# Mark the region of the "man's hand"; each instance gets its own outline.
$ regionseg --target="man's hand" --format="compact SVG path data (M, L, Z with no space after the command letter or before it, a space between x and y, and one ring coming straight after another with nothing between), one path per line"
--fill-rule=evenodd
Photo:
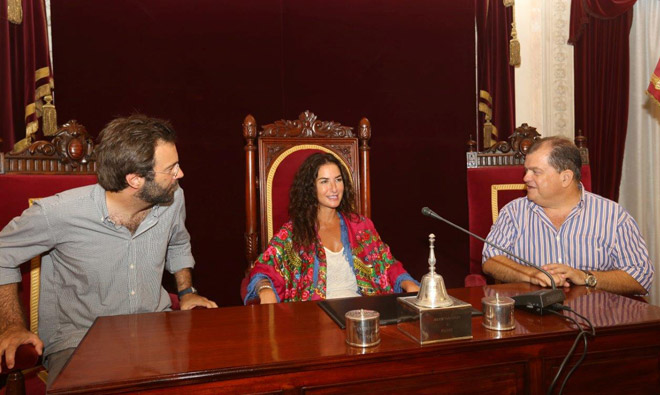
M25 344L32 344L35 348L38 354L42 356L43 350L43 342L38 336L21 326L9 326L4 332L0 334L0 359L4 356L8 368L11 369L15 366L15 354L18 347Z
M553 285L547 275L540 271L534 269L533 275L530 276L529 281L532 284L538 285L544 287L550 287ZM550 273L554 280L557 287L570 286L570 283L566 282L565 279L561 275L557 275Z
M547 271L555 277L555 282L557 277L561 279L561 285L557 281L557 286L569 287L573 284L578 285L584 285L586 276L584 272L581 270L573 268L564 264L553 263L542 266L542 268Z
M418 292L419 290L419 286L412 281L408 280L405 280L401 282L401 288L406 292Z
M218 307L216 303L200 295L192 293L189 293L180 298L180 310L190 310L196 307L214 308Z

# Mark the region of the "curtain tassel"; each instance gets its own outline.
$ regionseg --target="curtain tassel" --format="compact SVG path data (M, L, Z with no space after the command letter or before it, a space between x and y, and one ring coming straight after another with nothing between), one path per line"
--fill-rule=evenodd
M10 22L16 24L21 24L23 19L23 15L22 6L21 0L8 0L7 5L7 11L8 15L7 17Z
M498 140L498 132L496 126L491 123L489 119L486 119L484 123L483 129L484 137L484 148L488 148L496 144Z
M517 67L521 65L520 43L517 37L517 33L515 21L515 0L503 0L503 4L505 8L511 7L512 11L511 36L509 44L509 64L512 66Z
M52 104L52 95L47 95L43 97L46 102L43 106L42 124L43 128L43 132L45 136L49 136L53 135L57 133L57 118L56 109L54 104Z
M521 66L520 42L517 38L517 32L515 26L515 21L512 25L512 29L511 34L512 37L509 44L510 56L509 62L511 66Z

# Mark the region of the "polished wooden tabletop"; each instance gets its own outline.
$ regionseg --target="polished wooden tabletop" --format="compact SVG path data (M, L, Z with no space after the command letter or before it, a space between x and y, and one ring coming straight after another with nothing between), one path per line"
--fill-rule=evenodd
M337 326L314 301L282 304L245 306L214 309L129 315L98 318L49 391L53 393L84 391L91 388L108 389L145 385L145 389L152 388L147 383L177 381L194 383L212 376L214 381L273 374L321 365L337 364L357 358L385 358L405 352L412 353L433 348L435 352L451 354L480 345L522 341L532 336L536 341L559 336L573 339L575 330L568 321L556 316L538 316L522 311L515 311L516 328L509 331L494 331L483 328L481 316L472 318L472 339L421 346L398 330L396 325L381 327L381 344L371 348L357 348L346 345L344 331ZM582 287L574 287L566 291L566 305L589 318L601 334L625 328L659 327L660 322L660 308L625 297ZM448 290L450 294L481 310L481 300L484 295L515 295L539 288L528 284L500 284L491 286Z

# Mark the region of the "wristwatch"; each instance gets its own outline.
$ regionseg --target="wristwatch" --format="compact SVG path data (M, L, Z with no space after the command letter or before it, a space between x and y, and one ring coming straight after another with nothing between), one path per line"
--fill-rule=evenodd
M595 288L597 284L597 279L591 272L584 270L582 271L586 274L585 281L585 285L588 287Z
M178 292L178 297L180 298L185 295L190 293L197 294L198 294L198 291L192 286Z

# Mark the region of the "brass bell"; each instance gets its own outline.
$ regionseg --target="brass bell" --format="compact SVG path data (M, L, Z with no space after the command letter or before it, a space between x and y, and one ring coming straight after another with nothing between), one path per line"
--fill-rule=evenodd
M453 303L452 299L448 296L444 282L443 277L435 272L436 258L434 252L434 247L435 235L430 233L429 237L430 249L428 262L429 264L429 273L425 274L422 279L420 289L415 300L412 302L418 306L430 308L445 307L452 305Z

